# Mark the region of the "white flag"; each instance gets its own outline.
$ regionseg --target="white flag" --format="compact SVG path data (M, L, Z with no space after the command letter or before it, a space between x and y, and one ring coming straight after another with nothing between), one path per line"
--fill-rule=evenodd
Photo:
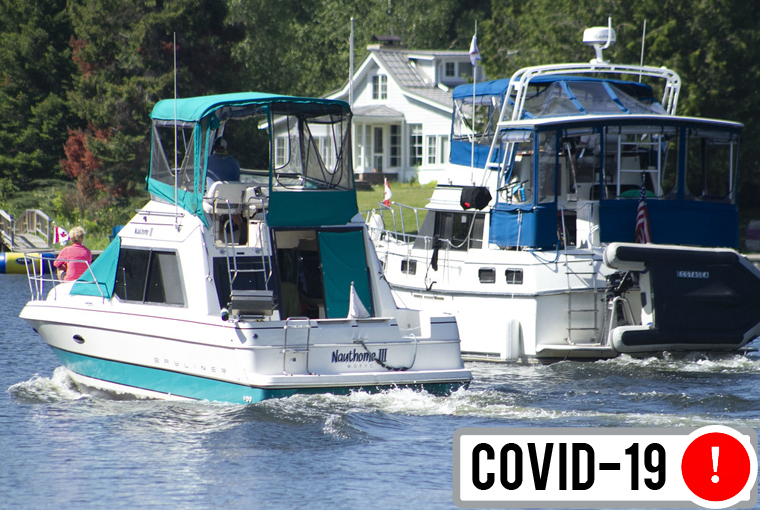
M371 316L367 310L363 304L355 289L353 281L351 282L349 307L348 314L348 318L365 318Z
M390 206L390 200L392 196L392 191L386 178L385 177L384 181L384 185L383 204L386 206Z
M69 239L69 235L67 231L61 227L55 225L55 244L60 244L64 246L66 245Z
M477 60L482 60L477 46L477 36L473 35L469 52L471 64L473 66L475 66Z

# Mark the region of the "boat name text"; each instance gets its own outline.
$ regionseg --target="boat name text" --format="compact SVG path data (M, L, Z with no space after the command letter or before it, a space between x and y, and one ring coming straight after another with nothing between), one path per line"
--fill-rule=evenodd
M379 349L377 353L373 352L360 352L355 349L347 352L340 352L339 350L335 350L332 354L332 363L353 363L372 362L377 361L383 363L387 362L387 348Z
M702 279L709 279L710 275L708 271L690 271L680 270L675 274L679 278Z
M149 228L142 228L136 227L134 231L134 235L139 235L152 237L153 228L147 229Z

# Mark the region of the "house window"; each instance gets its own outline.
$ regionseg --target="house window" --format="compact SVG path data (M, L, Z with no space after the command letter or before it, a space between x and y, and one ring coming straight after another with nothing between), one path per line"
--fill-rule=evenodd
M419 166L422 164L423 152L423 145L422 124L410 124L410 166Z
M387 100L387 75L374 75L373 78L372 94L373 100Z
M320 154L321 155L326 169L333 170L334 166L335 156L335 149L330 138L331 137L319 137L318 140L319 140Z
M390 156L389 163L390 167L399 167L401 164L401 125L390 125Z
M427 164L433 165L437 163L436 159L437 153L437 136L427 136Z
M439 161L438 159L439 164L444 164L448 160L449 148L449 139L448 135L440 137L439 150Z
M284 167L287 162L286 159L286 148L288 139L287 136L280 136L275 139L275 166L278 168Z
M456 76L456 63L452 62L449 62L445 63L445 77L448 78L455 78Z

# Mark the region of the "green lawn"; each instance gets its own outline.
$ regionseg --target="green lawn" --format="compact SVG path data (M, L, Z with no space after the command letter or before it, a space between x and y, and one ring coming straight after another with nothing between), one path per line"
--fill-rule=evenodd
M425 186L411 184L391 183L392 194L391 202L424 209L432 195L435 185ZM366 211L383 208L380 204L383 199L383 185L373 186L372 191L357 191L357 200L359 210L366 219ZM413 211L407 208L402 209L394 205L393 208L396 215L396 228L401 231L401 220L398 216L400 210L402 210L405 233L417 234L417 220ZM382 214L386 228L393 229L393 217L387 210ZM420 226L424 218L426 211L419 211L418 215Z

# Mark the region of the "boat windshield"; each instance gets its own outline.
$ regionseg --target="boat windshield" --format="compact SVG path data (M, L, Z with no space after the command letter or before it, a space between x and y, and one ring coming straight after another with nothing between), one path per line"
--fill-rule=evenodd
M682 122L653 125L620 123L609 121L583 127L566 128L555 126L539 128L532 132L524 129L504 131L501 150L508 151L510 163L504 171L501 199L512 204L548 203L570 197L574 200L588 200L638 198L643 184L647 197L656 198L736 203L735 189L740 138L737 127L707 122Z
M350 115L330 113L321 113L310 115L297 112L274 116L273 144L274 164L273 174L275 186L287 188L327 189L352 189L353 185L350 148Z

